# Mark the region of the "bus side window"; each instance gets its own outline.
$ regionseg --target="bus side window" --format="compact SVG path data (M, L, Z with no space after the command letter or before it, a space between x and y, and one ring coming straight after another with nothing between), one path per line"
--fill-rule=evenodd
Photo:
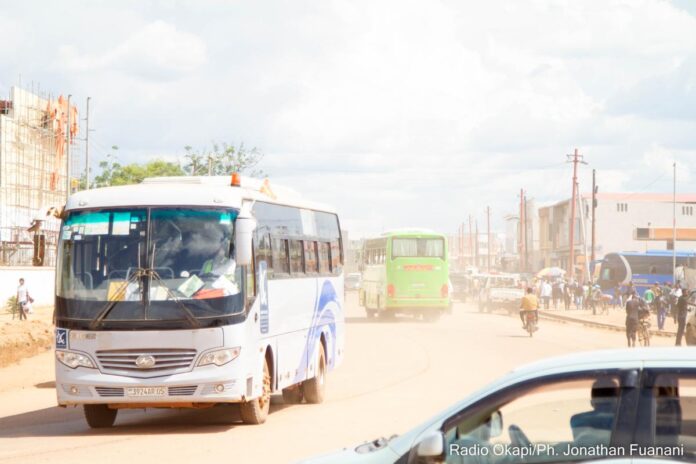
M335 274L339 274L341 270L341 257L340 244L338 240L334 240L330 243L331 265L331 271Z
M298 240L291 240L288 242L289 248L290 272L295 275L304 273L303 250L302 242Z
M289 274L289 264L288 257L287 240L282 238L274 237L272 240L272 248L273 270L274 274Z
M304 241L305 272L309 274L316 274L318 271L317 261L316 242L312 241Z
M319 270L320 274L330 274L329 251L329 243L325 242L318 242L319 260Z

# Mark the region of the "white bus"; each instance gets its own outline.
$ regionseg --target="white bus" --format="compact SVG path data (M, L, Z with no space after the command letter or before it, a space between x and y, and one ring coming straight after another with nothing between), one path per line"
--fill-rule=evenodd
M344 341L343 282L343 254L338 216L330 208L302 200L298 195L237 175L229 177L182 177L146 179L143 184L90 190L73 194L63 210L56 277L56 387L59 406L82 405L90 427L112 427L119 408L200 408L222 403L240 403L241 419L247 423L263 423L268 413L271 393L282 390L284 401L318 403L323 400L326 374L342 361Z

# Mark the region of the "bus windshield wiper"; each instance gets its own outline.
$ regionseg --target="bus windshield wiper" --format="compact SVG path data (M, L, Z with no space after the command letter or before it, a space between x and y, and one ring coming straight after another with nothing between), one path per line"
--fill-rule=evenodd
M137 268L124 284L114 294L113 300L108 302L93 321L89 325L90 330L95 330L100 326L103 321L118 303L121 302L128 286L137 279L143 277L151 277L163 286L169 298L178 304L190 325L195 328L200 328L200 323L182 301L172 293L163 280L155 270L150 268Z
M186 305L175 295L171 291L163 280L156 271L152 268L148 269L144 269L145 274L155 279L165 290L169 298L177 303L182 310L187 319L191 326L198 329L201 325L200 323Z
M138 268L118 289L109 302L105 305L94 319L90 322L89 326L90 330L96 330L102 322L118 303L122 301L128 286L138 278L143 277L143 270Z

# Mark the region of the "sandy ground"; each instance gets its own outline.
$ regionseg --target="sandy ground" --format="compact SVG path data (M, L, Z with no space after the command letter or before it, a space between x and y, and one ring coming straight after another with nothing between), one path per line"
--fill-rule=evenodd
M24 358L32 356L52 348L54 337L54 332L52 322L52 307L42 307L35 309L33 314L29 314L27 320L19 320L18 315L13 319L11 314L3 313L0 317L0 367L5 367ZM0 381L0 392L4 386Z
M542 321L539 330L532 339L522 330L518 319L496 314L479 314L474 307L457 304L452 315L432 324L405 319L387 323L367 320L352 295L347 302L347 342L345 363L328 377L327 400L321 405L282 405L282 398L275 398L268 422L261 426L247 426L240 424L236 407L219 407L208 410L136 410L120 412L114 429L96 431L88 428L78 408L63 409L55 407L53 355L47 352L0 370L0 462L17 463L67 462L74 463L173 463L208 462L283 463L353 445L365 440L404 432L518 365L545 357L579 350L625 346L625 337L619 332L589 328L581 325ZM668 345L674 342L670 339L657 336L654 345Z

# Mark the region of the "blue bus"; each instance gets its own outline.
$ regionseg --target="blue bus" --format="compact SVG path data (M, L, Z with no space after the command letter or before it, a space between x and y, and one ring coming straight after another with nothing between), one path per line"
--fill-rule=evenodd
M635 290L642 296L646 289L656 283L672 283L673 277L673 252L667 250L641 252L626 252L610 253L605 256L601 263L598 283L603 292L611 294L617 285L624 291L629 282L633 282ZM676 256L676 267L696 268L696 251L677 251Z

